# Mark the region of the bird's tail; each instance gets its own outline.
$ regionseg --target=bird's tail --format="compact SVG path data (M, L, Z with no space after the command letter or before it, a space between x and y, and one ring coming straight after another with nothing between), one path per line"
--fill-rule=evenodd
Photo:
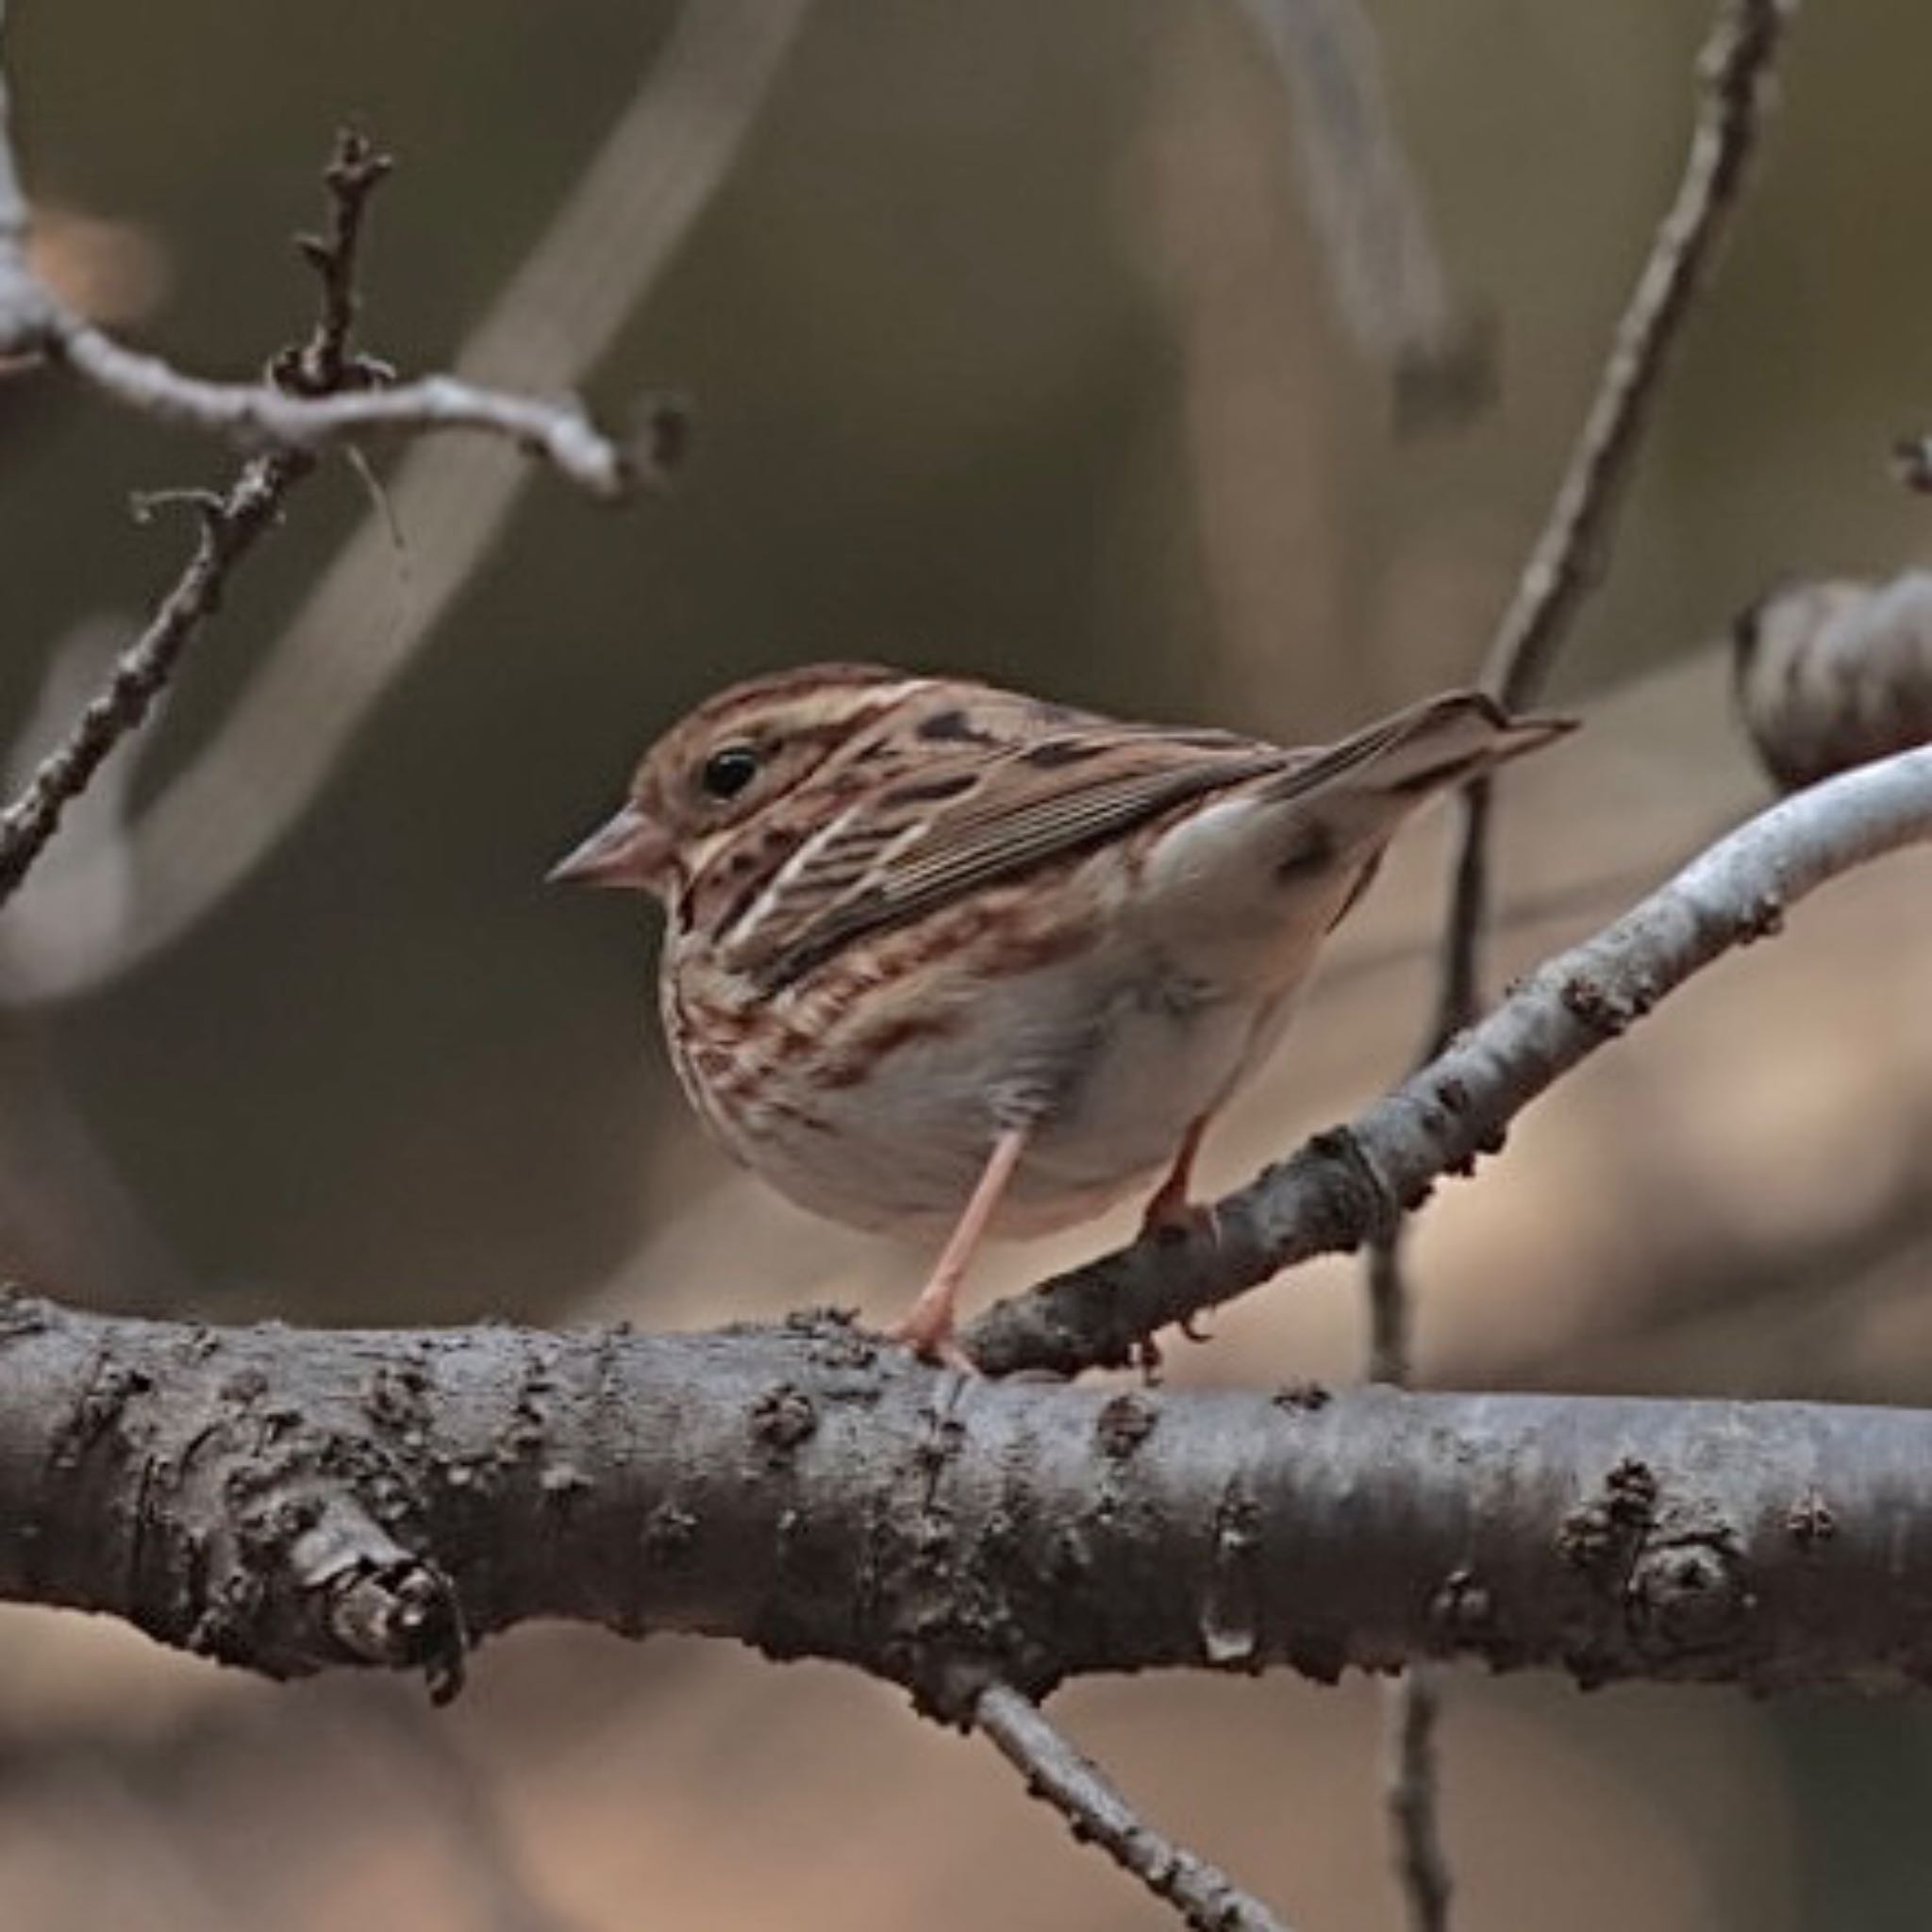
M1284 802L1336 794L1341 787L1365 803L1380 800L1395 819L1430 795L1460 787L1512 758L1541 747L1574 729L1577 720L1547 715L1512 716L1485 692L1463 689L1429 697L1365 727L1291 768L1266 788L1266 795Z

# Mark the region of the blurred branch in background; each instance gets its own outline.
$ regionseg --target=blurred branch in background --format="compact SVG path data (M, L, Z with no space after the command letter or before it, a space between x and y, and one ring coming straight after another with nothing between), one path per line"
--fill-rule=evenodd
M1493 346L1487 330L1453 299L1425 207L1387 98L1374 27L1353 0L1241 0L1274 57L1294 105L1292 123L1306 194L1343 323L1359 348L1391 373L1398 425L1422 425L1462 416L1488 400L1494 387Z
M0 1114L0 1250L8 1267L30 1280L59 1281L69 1293L134 1312L182 1307L188 1301L188 1280L137 1196L124 1183L100 1138L62 1079L38 1016L12 1014L0 1018L0 1087L8 1100ZM136 626L126 618L103 613L75 625L50 650L39 702L23 724L0 775L8 791L25 788L110 671ZM128 789L148 739L136 736L110 754L89 789L72 803L63 820L71 835L84 825L105 857L92 875L99 897L92 905L75 904L75 920L110 927L125 915L126 870L108 863L125 822Z
M298 823L375 702L420 650L499 541L528 473L512 448L425 443L408 449L384 484L385 506L372 508L270 651L219 733L133 826L124 852L113 857L75 841L18 908L0 957L0 997L21 1003L69 998L119 976L187 931L235 889ZM547 390L574 386L599 359L655 283L729 172L807 12L809 0L709 0L684 7L657 62L519 270L463 345L456 363L467 379ZM89 946L74 943L68 908L89 899L93 866L131 862L137 886L127 924ZM405 533L406 558L398 564L394 528Z
M1541 1347L1497 1362L1498 1380L1518 1387L1565 1386L1695 1388L1707 1386L1725 1363L1734 1377L1754 1360L1804 1362L1808 1389L1870 1388L1874 1398L1917 1399L1920 1357L1915 1350L1899 1355L1895 1388L1857 1376L1853 1358L1867 1342L1867 1318L1897 1295L1918 1305L1932 1250L1932 1105L1922 1101L1898 1134L1876 1135L1858 1185L1842 1189L1845 1217L1803 1230L1745 1232L1722 1215L1671 1230L1656 1261L1627 1282L1558 1347Z
M1564 475L1490 647L1481 683L1511 708L1531 704L1541 695L1574 613L1606 571L1612 532L1674 343L1682 330L1742 188L1773 97L1775 62L1797 0L1722 0L1700 59L1701 95L1682 178L1634 287ZM1434 1735L1439 1709L1437 1686L1425 1675L1407 1674L1391 1693L1389 1805L1412 1932L1446 1932L1450 1879L1440 1840ZM1481 779L1463 793L1435 1003L1420 1054L1424 1064L1475 1017L1481 1004L1479 951L1489 912L1490 834L1495 785ZM1375 1378L1406 1385L1411 1370L1410 1301L1399 1219L1371 1234L1366 1272L1370 1314L1369 1373Z
M481 1932L581 1932L580 1925L547 1904L522 1867L494 1792L467 1742L398 1681L343 1677L304 1702L298 1751L290 1751L281 1706L232 1695L171 1714L150 1733L132 1738L108 1724L73 1724L49 1734L0 1736L0 1791L10 1824L40 1848L42 1871L14 1874L8 1900L12 1923L193 1927L195 1932L257 1932L269 1916L262 1904L288 1888L302 1903L275 1915L282 1925L356 1923L358 1914L341 1911L341 1874L368 1862L408 1870L416 1886L410 1924ZM102 1860L90 1824L111 1834L113 1857ZM382 1821L376 1847L365 1841L364 1807Z
M1783 584L1738 617L1732 632L1734 703L1768 774L1782 790L1791 791L1855 763L1932 740L1932 573L1912 569L1885 583L1802 579Z

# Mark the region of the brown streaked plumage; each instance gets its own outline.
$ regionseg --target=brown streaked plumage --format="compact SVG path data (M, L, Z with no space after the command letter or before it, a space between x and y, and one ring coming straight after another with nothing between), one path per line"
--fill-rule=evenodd
M1510 718L1472 691L1429 698L1325 748L1285 749L1226 732L1126 724L967 681L843 663L784 673L721 691L667 731L642 758L625 806L557 867L553 877L649 890L668 908L659 1003L675 1068L700 1116L736 1158L810 1209L865 1227L951 1232L933 1276L895 1333L928 1354L951 1356L957 1286L985 1231L1040 1232L1085 1218L1153 1178L1150 1222L1188 1215L1188 1172L1204 1126L1273 1046L1325 935L1356 902L1396 828L1418 805L1561 734L1565 721Z

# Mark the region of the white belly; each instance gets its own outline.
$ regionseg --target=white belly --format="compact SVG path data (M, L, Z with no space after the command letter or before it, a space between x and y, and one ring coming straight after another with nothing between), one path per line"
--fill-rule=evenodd
M1352 863L1276 872L1274 859L1294 843L1274 814L1237 798L1195 813L1163 837L1129 898L1114 906L1107 942L1004 978L972 978L974 948L951 960L925 959L923 1008L947 1020L881 1058L862 1078L812 1091L806 1109L712 1121L740 1159L806 1208L851 1224L915 1236L945 1232L962 1210L1001 1129L1024 1124L1030 1136L992 1227L997 1234L1032 1235L1078 1223L1164 1174L1192 1123L1211 1114L1260 1066L1285 1027L1294 995L1357 877ZM1076 876L1063 887L1074 902L1106 892Z
M1265 1001L1213 993L1185 977L1155 970L1104 979L1084 960L1014 985L985 987L958 1031L911 1042L884 1060L865 1082L819 1098L814 1108L820 1124L768 1123L756 1146L736 1149L767 1180L808 1209L848 1224L916 1237L942 1235L956 1220L984 1166L996 1133L1018 1119L1033 1120L1030 1139L992 1226L998 1235L1039 1235L1089 1218L1166 1172L1191 1123L1216 1109L1266 1056L1288 1018L1287 997Z

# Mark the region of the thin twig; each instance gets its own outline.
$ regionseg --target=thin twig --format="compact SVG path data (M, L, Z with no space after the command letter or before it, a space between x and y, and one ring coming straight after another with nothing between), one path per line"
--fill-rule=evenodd
M1076 1839L1095 1843L1155 1895L1174 1907L1185 1924L1198 1932L1287 1932L1285 1925L1265 1906L1236 1887L1221 1870L1147 1826L1113 1784L1056 1728L1035 1703L1008 1685L996 1682L979 1692L973 1718L976 1726L1025 1778L1029 1792L1063 1814Z
M1408 1664L1383 1690L1383 1706L1387 1754L1386 1811L1390 1821L1400 1882L1411 1932L1448 1932L1453 1879L1441 1840L1436 1734L1441 1713L1440 1679L1433 1666Z
M1521 708L1540 695L1576 610L1604 573L1615 524L1674 343L1690 313L1729 215L1737 207L1772 95L1773 67L1796 0L1723 0L1700 61L1702 93L1684 174L1620 322L1599 384L1544 523L1490 648L1481 681L1507 706ZM1386 1706L1391 1760L1389 1813L1411 1932L1447 1932L1449 1886L1437 1814L1434 1738L1441 1698L1409 1671L1391 1688ZM1419 1059L1425 1065L1474 1017L1481 1003L1481 945L1489 909L1492 783L1483 779L1462 796L1435 1003ZM1409 1299L1400 1222L1371 1238L1368 1260L1372 1375L1406 1386L1410 1379Z
M394 169L394 157L376 149L366 136L350 127L338 131L335 149L323 175L330 200L331 225L327 236L301 235L296 238L297 250L317 275L322 297L319 317L308 341L282 353L270 365L275 387L286 392L316 397L353 389L387 385L394 376L387 365L352 351L350 343L361 302L356 277L363 225L372 193Z
M1615 522L1673 351L1740 196L1774 96L1774 67L1797 0L1723 0L1700 59L1701 99L1682 178L1613 336L1598 386L1551 507L1484 661L1482 684L1513 709L1540 696L1574 613L1604 574ZM1442 996L1435 1030L1439 1040L1468 1024L1478 1001L1480 939L1487 913L1487 868L1480 857L1489 830L1488 784L1477 784L1465 796L1453 896L1442 953Z
M1369 1328L1366 1362L1367 1379L1396 1387L1409 1387L1412 1374L1411 1311L1400 1262L1401 1227L1399 1223L1370 1239L1366 1260Z
M226 492L155 492L138 508L144 516L161 502L186 500L200 517L200 532L194 554L142 633L119 657L104 689L86 708L69 734L39 765L19 795L0 812L0 908L14 894L57 831L64 808L83 792L115 747L141 724L170 680L183 652L218 606L230 570L275 523L288 493L314 468L315 457L303 450L281 450L249 458ZM375 366L349 348L358 250L367 202L391 165L358 135L343 132L324 175L334 215L330 237L306 241L303 253L320 277L321 309L306 341L276 357L275 369L318 391L326 383L366 381ZM12 230L8 202L18 193L0 124L0 252Z
M251 458L226 493L202 510L200 532L193 556L138 639L119 656L105 688L85 708L67 738L41 762L21 793L0 811L0 907L12 896L53 837L66 807L81 794L113 749L141 724L168 683L184 649L217 607L229 572L274 524L288 491L308 469L313 459L291 453Z
M573 401L547 402L493 391L448 375L433 375L392 388L314 397L290 395L265 385L222 383L187 375L157 358L126 348L64 309L55 308L40 330L9 338L0 316L0 349L39 349L75 370L103 393L158 421L221 434L243 447L308 452L378 431L429 432L458 430L491 432L538 456L591 494L613 500L626 493L635 480L630 457L593 426Z
M293 392L273 382L224 383L192 376L152 356L126 348L71 308L33 271L26 255L30 214L12 151L4 75L0 73L0 355L40 357L70 369L105 395L156 420L216 433L250 451L308 453L375 431L481 430L497 434L545 458L559 472L593 494L611 498L625 493L634 480L632 458L593 427L575 401L547 402L493 391L442 375L398 386ZM336 320L345 329L352 304Z

